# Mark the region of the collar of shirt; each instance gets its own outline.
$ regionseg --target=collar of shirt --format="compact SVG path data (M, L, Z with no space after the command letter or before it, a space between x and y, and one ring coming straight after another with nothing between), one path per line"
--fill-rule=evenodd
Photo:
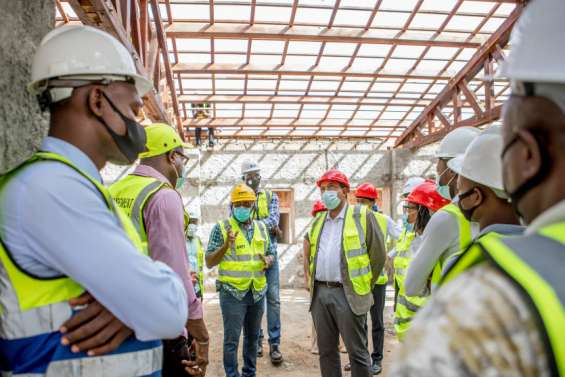
M520 225L510 224L491 224L480 231L478 237L482 236L490 232L493 232L508 236L513 235L519 235L523 234L525 227Z
M102 183L102 178L95 164L85 153L75 146L61 139L49 136L43 140L40 149L42 151L55 153L64 157L74 164L78 168L88 174L93 178Z
M164 183L171 185L171 184L167 178L162 174L152 167L151 167L147 165L139 164L135 169L132 174L141 176L154 178Z
M530 235L535 233L544 227L556 223L565 221L565 200L563 200L548 209L541 214L527 227L525 231L525 235Z
M341 220L345 218L345 213L348 207L348 204L345 204L342 209L336 217L332 219L329 212L328 213L326 217L326 221L336 221Z

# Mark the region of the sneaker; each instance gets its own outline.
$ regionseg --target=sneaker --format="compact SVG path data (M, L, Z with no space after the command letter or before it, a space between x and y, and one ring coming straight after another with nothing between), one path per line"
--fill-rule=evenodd
M257 350L257 356L258 358L262 358L263 356L264 351L263 350L263 344L261 341L258 345Z
M351 371L351 365L352 364L348 363L344 366L344 371L349 372Z
M270 346L270 354L271 362L273 365L277 365L281 364L283 360L283 356L280 350L280 346L278 344L274 344Z

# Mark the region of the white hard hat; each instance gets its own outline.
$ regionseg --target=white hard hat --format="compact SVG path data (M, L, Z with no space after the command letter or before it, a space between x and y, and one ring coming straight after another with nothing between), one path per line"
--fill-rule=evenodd
M42 40L34 56L32 64L31 80L27 90L34 95L40 94L49 88L49 81L58 78L67 80L106 81L118 81L133 80L139 95L143 97L152 87L152 82L137 73L132 57L126 48L116 39L108 33L93 27L81 25L65 25L51 31ZM50 90L54 102L70 97L72 93L72 87L61 86Z
M479 135L481 131L479 129L471 127L461 127L455 129L447 134L440 143L439 147L436 153L436 157L439 158L449 159L454 158L458 155L464 153L466 149L473 139Z
M511 94L518 95L536 96L548 98L556 104L565 112L565 42L565 24L563 20L565 13L565 0L537 0L529 2L513 29L510 42L511 48L508 58L501 65L497 75L509 79L511 83Z
M565 25L564 21L565 13L565 0L535 0L528 3L512 30L510 42L511 49L507 58L501 65L498 75L513 80L529 82L565 83Z
M410 177L405 183L402 190L402 195L407 195L411 193L415 187L416 187L425 182L425 179L421 177Z
M502 135L496 129L486 131L474 139L469 145L464 154L450 160L447 164L450 169L459 175L464 177L472 181L491 188L499 197L506 198L504 191L502 177L502 162L500 157L503 147L503 142Z
M242 175L253 172L259 172L260 170L260 168L257 162L246 160L248 161L244 161L241 166L241 173Z
M190 219L200 219L200 214L195 210L191 210L187 211L189 218Z

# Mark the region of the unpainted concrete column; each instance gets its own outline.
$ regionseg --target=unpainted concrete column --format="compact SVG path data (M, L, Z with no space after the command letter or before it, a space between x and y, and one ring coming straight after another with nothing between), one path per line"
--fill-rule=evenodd
M8 170L29 157L38 146L47 130L48 124L47 114L41 114L35 98L27 93L26 87L30 80L32 57L43 36L54 27L55 5L54 0L0 0L0 92L2 96L0 100L0 173Z

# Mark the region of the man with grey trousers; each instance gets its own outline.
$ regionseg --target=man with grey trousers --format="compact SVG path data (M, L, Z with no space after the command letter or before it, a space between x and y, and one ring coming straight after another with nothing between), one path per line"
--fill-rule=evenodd
M310 308L317 334L320 366L322 377L341 377L342 373L338 344L339 336L341 334L349 356L352 377L371 377L371 358L369 353L366 326L367 314L373 304L372 290L384 265L386 252L383 236L374 217L366 207L357 205L348 205L347 197L350 187L347 177L340 171L333 169L325 173L317 182L321 192L323 202L329 211L318 214L311 227L308 234L310 242L310 281L311 303Z

